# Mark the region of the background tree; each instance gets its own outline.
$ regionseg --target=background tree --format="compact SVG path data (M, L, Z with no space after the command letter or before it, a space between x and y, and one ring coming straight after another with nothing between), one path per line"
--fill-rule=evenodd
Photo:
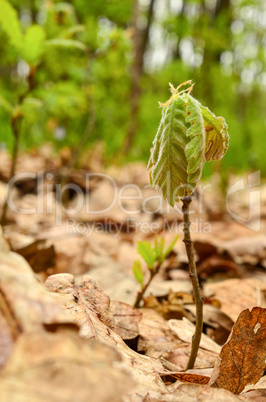
M262 144L266 124L264 115L266 76L265 28L266 4L261 0L239 0L235 1L205 0L168 1L158 0L136 0L96 1L74 0L71 4L58 1L27 1L9 0L17 11L23 31L34 23L43 28L47 41L75 39L87 47L85 52L52 46L48 48L34 77L35 87L31 94L42 102L42 107L36 109L26 108L21 126L20 145L25 148L32 148L50 140L56 149L67 146L75 150L80 143L80 149L85 150L100 141L104 149L104 158L107 163L114 160L123 152L128 151L127 159L148 159L149 145L156 130L160 112L154 113L153 105L160 99L168 99L167 85L169 81L175 84L191 79L198 83L194 94L199 100L208 102L211 108L225 117L232 133L231 147L223 162L223 171L234 169L260 168L265 174L266 166ZM10 127L10 116L5 106L7 101L13 105L26 88L29 68L27 61L20 59L12 46L2 24L0 24L0 87L1 95L0 122L0 142L11 150L13 146L13 138ZM214 167L210 164L203 174L211 173Z

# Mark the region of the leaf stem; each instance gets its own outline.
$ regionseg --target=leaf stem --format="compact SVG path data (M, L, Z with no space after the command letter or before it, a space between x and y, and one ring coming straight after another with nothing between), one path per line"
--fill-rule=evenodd
M200 343L201 336L203 328L203 305L204 299L201 293L199 282L197 274L197 270L195 262L193 243L191 239L190 231L190 227L191 223L189 217L189 206L192 200L190 196L187 196L181 199L183 203L182 210L183 215L184 219L184 238L183 240L185 244L188 258L189 268L189 277L191 278L196 307L196 325L195 332L192 339L192 345L189 360L187 365L186 370L193 369L197 355Z
M153 269L149 269L150 275L149 279L140 292L138 292L135 302L133 306L135 308L139 308L140 303L143 298L145 293L151 282L156 275L158 273L161 266L161 264L160 263L156 263L158 264L154 266Z

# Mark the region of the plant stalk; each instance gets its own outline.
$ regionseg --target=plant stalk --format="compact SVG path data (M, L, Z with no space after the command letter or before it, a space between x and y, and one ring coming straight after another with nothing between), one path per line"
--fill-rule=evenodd
M193 288L193 292L196 306L196 325L195 332L192 339L192 345L188 363L186 369L193 369L197 355L200 343L203 326L203 305L204 299L202 295L197 274L197 270L195 262L195 258L193 244L190 233L190 227L191 223L189 217L189 206L192 200L190 196L185 196L182 200L183 204L182 209L184 220L184 237L183 242L185 243L189 266L189 276L191 279Z
M161 264L159 264L156 266L151 270L149 270L150 274L149 280L147 282L141 290L137 295L136 300L133 307L135 308L139 308L140 303L143 298L145 293L151 282L156 275L158 273L161 266Z

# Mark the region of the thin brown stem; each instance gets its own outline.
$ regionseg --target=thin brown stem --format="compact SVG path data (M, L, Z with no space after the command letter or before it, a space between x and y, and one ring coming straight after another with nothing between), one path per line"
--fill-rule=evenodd
M149 280L147 282L141 290L142 291L138 292L134 305L134 308L139 308L140 303L142 300L146 291L150 284L153 279L159 271L161 264L159 264L156 266L151 270L149 270L150 274Z
M192 345L189 359L186 370L193 369L197 355L200 343L201 336L203 328L203 305L204 299L202 296L198 278L197 274L197 270L195 262L193 243L191 239L190 230L189 207L192 200L190 196L182 199L183 204L182 209L184 220L184 238L183 240L185 244L188 258L189 268L189 276L191 279L193 288L193 292L196 306L196 325L195 332L192 339Z

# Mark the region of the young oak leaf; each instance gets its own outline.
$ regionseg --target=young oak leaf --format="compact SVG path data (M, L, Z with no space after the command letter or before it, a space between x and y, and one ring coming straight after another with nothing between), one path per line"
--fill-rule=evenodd
M176 89L170 84L172 96L163 106L162 117L157 133L154 140L148 165L151 186L156 188L167 200L169 204L173 207L175 202L179 201L179 197L190 196L196 188L197 183L201 176L203 167L205 161L221 159L227 150L229 141L229 137L225 120L221 117L217 117L190 95L193 85L189 88L179 92L179 88L185 84L191 83L191 81L182 84Z
M224 118L215 116L208 108L203 106L200 103L201 112L203 117L205 129L205 155L206 161L218 160L222 158L225 154L229 146L229 141L228 126L226 123Z
M146 241L140 241L142 242L138 242L137 249L138 252L145 261L150 269L151 268L152 268L154 263L156 259L156 254L154 250L152 248L150 243Z
M154 147L152 148L148 168L150 175L150 184L158 190L172 207L182 196L191 195L194 190L201 175L204 162L205 141L203 120L198 102L191 96L187 93L179 93L177 91L165 105L163 111L159 128L153 143Z
M142 287L144 286L143 279L144 279L144 275L142 269L141 264L139 260L137 260L134 262L133 269L132 267L134 276L137 281L141 286Z

